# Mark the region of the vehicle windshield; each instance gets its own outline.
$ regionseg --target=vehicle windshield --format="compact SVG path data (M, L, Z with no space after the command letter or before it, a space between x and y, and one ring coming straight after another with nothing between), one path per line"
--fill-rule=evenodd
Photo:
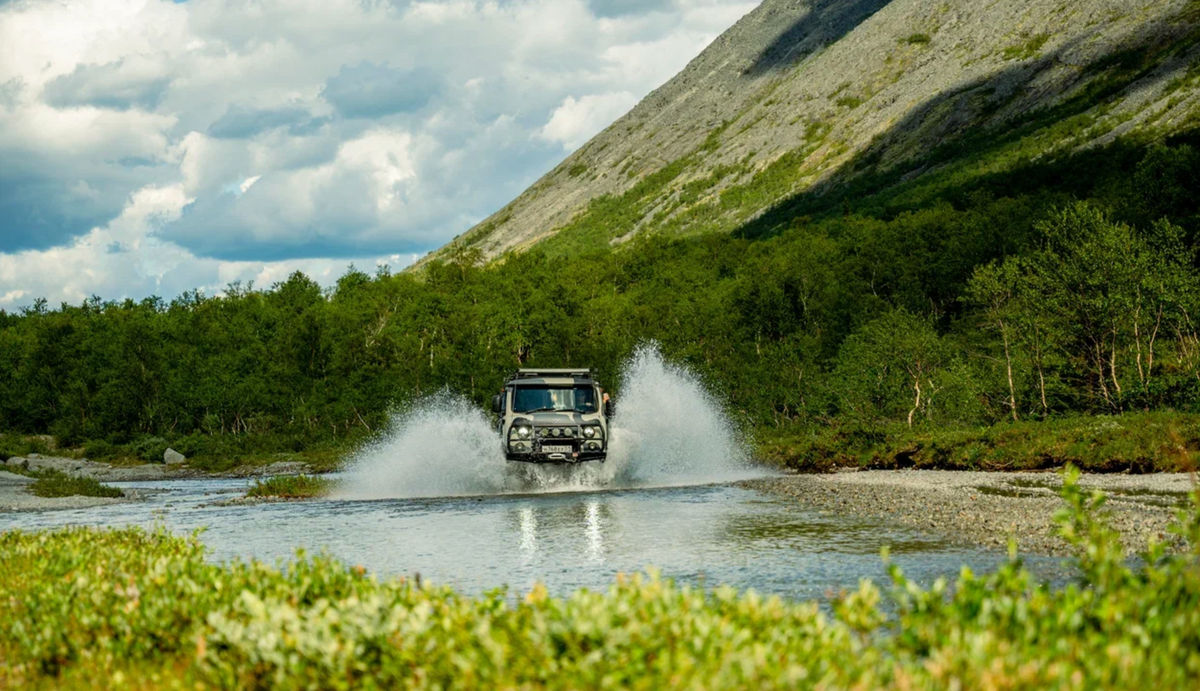
M542 410L551 411L570 411L584 413L591 413L597 411L595 389L590 386L542 386L519 386L514 389L512 411L518 413L524 413Z

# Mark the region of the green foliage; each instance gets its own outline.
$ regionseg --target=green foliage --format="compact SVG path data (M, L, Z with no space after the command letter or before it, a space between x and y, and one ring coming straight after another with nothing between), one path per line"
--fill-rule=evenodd
M900 40L902 43L906 43L912 45L925 45L931 43L931 38L928 34L922 33L914 33Z
M148 436L142 438L131 444L129 448L132 455L137 458L144 461L150 462L163 460L163 455L169 446L168 442L163 438L155 436Z
M324 477L305 475L294 475L292 476L276 476L261 480L256 480L247 492L247 497L309 498L327 495L332 487L332 481Z
M28 492L41 497L63 497L79 495L83 496L116 498L124 496L123 491L117 488L105 485L92 478L75 476L52 470L38 472L34 475L38 478L28 486Z
M51 450L50 445L45 440L30 436L11 434L0 434L0 461L5 461L13 457L22 457L34 453L46 454Z
M654 573L620 576L604 593L582 590L556 598L537 585L521 599L502 588L474 598L406 579L383 582L326 558L300 558L280 570L253 563L211 564L198 540L138 529L101 530L72 528L49 532L8 531L0 535L0 559L7 566L6 597L0 600L0 684L82 686L103 678L113 687L195 685L230 687L352 687L755 688L906 687L1087 688L1188 687L1200 672L1200 491L1174 529L1184 549L1175 553L1151 544L1140 560L1127 560L1103 513L1102 497L1083 493L1070 470L1064 483L1060 532L1075 549L1079 581L1057 589L1038 583L1015 557L995 572L980 576L964 568L952 586L942 579L923 589L891 565L891 586L883 590L866 580L853 592L837 594L827 611L813 602L793 602L725 587L707 590L673 584Z
M947 425L911 429L902 423L855 423L851 418L830 426L789 427L760 429L756 443L760 457L782 466L805 472L826 471L840 465L890 469L903 467L996 471L1042 470L1072 465L1094 472L1193 472L1200 467L1200 415L1169 412L1135 413L1113 416L1071 416L1041 421L1001 422L987 427Z

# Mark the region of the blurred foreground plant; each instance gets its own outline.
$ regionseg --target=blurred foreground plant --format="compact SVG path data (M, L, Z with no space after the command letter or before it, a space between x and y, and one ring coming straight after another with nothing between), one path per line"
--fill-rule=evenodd
M475 598L405 579L383 581L329 559L302 555L282 570L255 563L207 563L197 535L185 538L157 531L72 529L34 533L11 531L0 535L0 560L5 585L0 609L0 685L39 683L60 686L169 686L183 683L227 687L592 687L625 688L864 687L1075 688L1155 686L1188 687L1200 674L1200 493L1175 526L1187 549L1173 552L1152 544L1138 561L1127 560L1103 516L1103 497L1084 493L1070 469L1063 490L1062 534L1075 548L1079 582L1057 590L1038 583L1015 557L994 573L979 577L965 567L952 587L944 579L922 589L892 565L892 587L885 593L868 581L836 599L829 614L812 602L794 602L722 586L708 591L675 584L653 572L620 577L603 593L580 590L558 599L539 586L519 600L502 588Z

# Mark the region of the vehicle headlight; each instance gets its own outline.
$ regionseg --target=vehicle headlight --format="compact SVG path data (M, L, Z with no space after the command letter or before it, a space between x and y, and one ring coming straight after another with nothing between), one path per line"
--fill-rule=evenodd
M596 428L592 426L587 426L583 428L583 436L590 439L596 437Z
M557 427L552 429L552 435L557 437L562 435L562 429Z
M510 439L526 439L530 437L531 433L531 428L524 425L515 425L510 429L509 436Z

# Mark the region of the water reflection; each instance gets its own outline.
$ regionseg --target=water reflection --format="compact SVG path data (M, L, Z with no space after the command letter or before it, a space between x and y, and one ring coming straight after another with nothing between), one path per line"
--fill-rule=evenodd
M543 544L554 553L550 558L562 560L563 553L583 555L589 563L602 564L605 559L606 531L613 530L614 514L610 503L596 496L584 496L565 500L547 501L542 497L526 499L521 505L513 507L508 511L508 524L515 527L518 547L522 557L522 565L534 564L539 555L539 546Z
M524 563L528 564L536 554L537 548L537 518L532 507L527 506L519 509L520 541L520 548L522 553L525 557Z
M600 505L598 501L592 500L587 503L587 520L588 554L590 559L594 562L603 562L604 552L603 529L602 531Z

